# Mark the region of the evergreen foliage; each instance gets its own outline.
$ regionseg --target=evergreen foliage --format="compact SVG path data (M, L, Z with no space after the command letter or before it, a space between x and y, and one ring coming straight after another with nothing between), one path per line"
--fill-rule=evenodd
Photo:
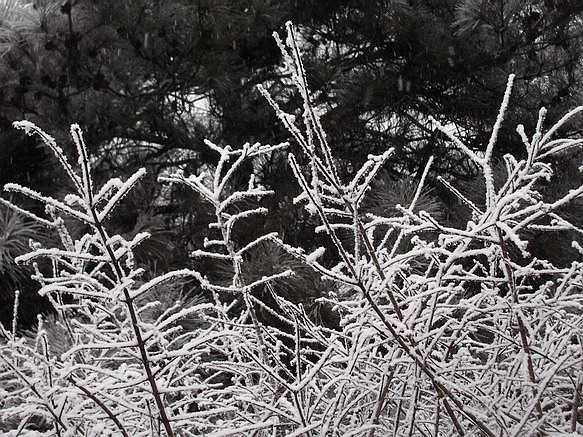
M114 232L123 234L146 223L156 223L157 251L171 251L173 258L163 258L175 268L184 268L188 252L204 242L200 227L209 220L207 206L185 188L163 188L153 182L161 172L182 169L193 174L215 163L213 152L204 145L205 137L217 144L278 143L289 137L255 87L262 83L281 107L297 116L301 99L280 63L281 55L270 33L283 30L289 18L302 28L301 48L315 108L323 113L322 122L343 177L351 177L370 153L381 154L392 146L396 151L386 171L386 181L419 180L430 156L434 156L433 168L455 183L479 178L479 169L432 124L430 116L448 124L472 151L479 151L487 141L508 75L514 73L513 111L507 115L509 126L522 123L529 132L536 128L538 109L548 107L547 122L552 125L570 108L581 104L582 3L577 1L445 0L427 2L396 0L287 0L283 1L169 0L96 1L24 0L3 2L0 11L0 176L0 183L16 182L58 197L69 190L35 138L14 136L11 121L23 118L50 128L69 157L76 152L67 145L69 123L76 120L88 135L96 184L105 183L110 177L129 177L140 165L148 168L149 182L133 193L134 213L116 217ZM289 241L314 248L328 243L310 230L315 220L291 202L299 189L285 181L293 175L283 152L255 164L259 182L277 193L258 202L264 207L277 208L282 220L258 216L237 232L252 239L263 233L284 231ZM496 156L499 161L507 151L521 158L525 152L510 127L501 126ZM454 219L459 213L454 197L430 176L427 182L434 200ZM562 126L564 135L581 134L577 122ZM564 159L557 161L562 173L575 166ZM20 282L16 287L33 295L34 286Z

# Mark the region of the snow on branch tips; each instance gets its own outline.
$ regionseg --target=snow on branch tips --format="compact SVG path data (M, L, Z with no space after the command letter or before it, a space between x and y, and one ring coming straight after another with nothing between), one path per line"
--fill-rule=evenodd
M54 315L42 317L34 334L19 335L16 318L11 330L0 326L0 424L9 423L11 434L37 429L42 435L83 436L349 436L479 436L582 435L583 347L583 270L580 220L577 213L583 193L579 182L551 196L549 188L562 161L577 159L583 140L562 135L564 126L583 110L579 107L549 127L545 110L540 110L534 133L519 125L516 135L525 153L502 157L500 177L495 166L498 137L506 115L512 111L511 93L514 77L510 77L489 139L480 147L471 148L435 119L434 124L476 167L485 181L477 197L435 168L433 157L416 176L405 174L395 187L410 194L376 207L374 195L386 183L382 170L392 165L393 148L366 157L350 178L344 174L319 118L325 113L309 91L301 54L301 37L289 22L285 39L276 35L283 63L302 101L296 116L284 112L265 87L259 89L288 132L292 143L273 146L247 143L238 148L205 141L216 159L191 176L181 170L158 177L169 193L177 186L193 190L212 211L207 233L190 251L198 270L187 268L155 275L146 273L135 250L149 235L146 231L129 237L118 235L107 225L110 214L123 212L123 199L146 173L141 168L125 181L114 177L97 188L80 127L70 128L79 158L73 166L51 137L27 121L16 126L38 137L52 150L74 189L61 200L12 183L4 187L46 206L46 217L4 200L0 201L58 233L54 248L36 243L17 260L32 264L41 291L55 307ZM307 212L304 223L316 237L294 244L275 231L279 212L267 210L264 199L274 193L262 179L261 162L284 149L297 183L294 203ZM575 255L560 265L534 246L542 232L565 239ZM444 205L430 187L443 185L466 211L457 222L439 211ZM69 228L72 221L82 222L83 236ZM261 216L269 217L269 226L262 226Z
M570 321L555 318L551 310L540 303L540 292L552 299L554 287L537 280L536 269L550 273L556 286L564 281L564 271L537 259L527 270L520 259L529 259L528 240L531 231L541 226L558 231L565 229L567 218L562 217L559 209L581 197L583 187L576 187L560 198L546 201L537 189L553 175L547 151L561 151L581 146L580 139L556 139L557 125L543 133L544 112L532 140L527 137L523 127L518 130L529 152L524 160L507 156L507 179L498 186L494 185L493 156L499 132L509 105L514 76L510 76L490 139L481 152L471 150L435 119L434 124L481 169L485 180L484 207L478 206L444 178L438 179L470 209L472 220L458 229L415 207L425 186L433 177L430 159L409 207L395 206L402 216L384 217L362 211L362 204L381 165L386 165L389 154L367 160L350 183L341 182L309 92L293 27L289 26L286 43L277 38L286 71L290 71L304 101L302 126L296 126L294 117L284 113L271 95L261 91L308 159L306 165L292 153L289 160L302 192L296 199L321 220L318 229L325 231L336 251L337 266L325 267L316 261L321 255L320 249L305 257L302 251L281 244L290 254L296 254L329 280L338 282L344 293L338 307L343 309L343 333L356 350L363 340L371 352L383 347L383 356L356 351L359 362L377 366L382 363L393 370L388 381L380 374L365 377L363 385L352 384L352 399L361 396L377 408L361 412L371 427L365 434L398 434L398 430L409 430L408 435L434 435L438 432L501 435L546 429L575 431L577 420L541 420L552 394L574 370L567 362L582 364L580 348L562 364L563 374L554 368L559 356L541 356L540 350L559 350L560 337L550 337L549 332L568 334L570 322L579 330L567 335L577 345L581 340L581 315L574 310L565 314ZM338 415L347 399L336 397L326 412ZM499 376L510 368L520 370L521 380ZM511 387L530 387L527 395L512 396ZM581 293L571 293L569 299L578 307L581 303ZM360 366L351 367L350 379L359 379ZM324 414L323 423L342 425ZM576 384L567 383L574 397L579 389ZM533 413L527 420L521 415L525 409ZM325 396L319 396L318 402L325 402ZM486 384L483 371L490 376ZM358 422L366 429L366 420ZM395 412L409 410L402 416ZM418 396L423 392L435 396ZM554 375L548 380L542 375Z
M22 263L45 257L52 261L48 272L37 271L35 277L41 284L39 293L48 297L55 307L57 317L50 320L51 329L59 332L60 342L69 345L67 353L55 357L47 346L40 353L36 347L12 337L7 344L1 346L4 363L23 363L24 369L13 373L9 384L20 388L14 392L14 405L8 412L24 419L44 414L56 432L79 435L95 435L97 423L103 430L135 436L150 426L151 417L155 417L167 435L174 435L171 412L162 393L179 381L173 379L177 362L191 359L190 351L183 351L167 362L160 358L173 349L180 350L180 344L191 334L179 333L180 329L169 329L167 320L178 321L189 312L170 311L165 318L148 322L141 317L140 306L147 296L167 283L186 277L197 278L196 272L186 269L168 273L145 282L140 278L145 270L135 267L133 250L140 242L149 237L149 233L140 233L130 240L108 232L105 219L144 175L145 169L139 170L125 182L115 177L95 193L90 160L80 127L72 125L71 134L77 148L81 178L69 163L63 151L50 136L31 123L21 122L15 126L38 135L54 153L76 191L59 200L15 184L7 184L4 189L22 194L45 205L49 220L30 213L26 215L56 229L64 247L45 248L35 243L30 253L18 258ZM85 234L74 240L60 215L78 220L88 227ZM27 403L20 400L23 393L37 397L42 395L41 404L47 406L45 412L32 411ZM145 401L150 405L150 414L135 416L136 407ZM2 202L22 213L27 211L6 201ZM76 417L85 417L81 424Z

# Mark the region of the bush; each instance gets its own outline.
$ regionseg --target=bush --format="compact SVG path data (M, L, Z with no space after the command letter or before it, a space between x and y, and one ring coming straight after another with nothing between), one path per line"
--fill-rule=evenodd
M21 336L2 328L0 349L1 413L7 431L33 429L53 435L286 436L315 435L547 435L583 432L582 407L582 261L574 260L565 268L529 255L525 234L570 231L575 227L559 211L583 195L582 185L548 201L540 186L554 176L550 160L580 145L583 140L557 137L562 125L583 110L577 108L548 130L543 130L545 110L541 110L536 131L531 138L518 126L526 150L523 160L506 154L503 183L494 184L493 155L497 134L509 104L512 76L489 142L482 152L470 150L438 122L434 122L482 172L485 183L480 206L463 196L449 181L441 180L472 213L462 228L444 223L439 214L416 207L432 172L430 159L408 205L395 205L386 216L378 215L383 209L362 206L367 192L393 151L370 157L349 181L343 181L310 96L291 25L285 44L277 38L288 70L304 102L299 119L282 111L265 90L261 90L304 154L302 161L292 152L288 159L302 191L296 200L321 221L316 230L325 233L336 253L332 264L322 261L323 247L311 252L287 244L275 234L268 234L242 246L232 239L234 227L251 215L271 213L247 201L271 194L250 176L247 188L232 192L230 180L243 163L288 147L244 144L239 150L206 143L218 156L217 166L192 177L178 172L159 178L164 183L181 184L193 189L213 207L215 216L204 246L192 255L230 264L231 282L212 283L203 273L188 269L173 271L147 281L134 261L133 250L149 235L140 232L130 240L108 233L107 217L146 172L140 169L125 182L115 178L98 190L92 183L90 161L78 126L70 130L79 155L77 171L50 137L28 121L15 124L29 133L39 135L55 155L77 190L60 201L11 183L4 187L46 204L47 217L27 213L37 221L60 232L62 247L49 249L38 245L17 260L30 263L41 256L52 260L52 271L34 273L42 287L40 293L50 297L59 317L42 322L33 335ZM314 323L301 303L293 303L280 289L294 271L269 272L269 276L247 275L246 258L273 243L336 285L320 303L334 306L338 327ZM189 278L194 278L213 299L188 298L174 291L173 299L160 298ZM75 241L64 226L64 215L84 223L88 232ZM268 314L279 323L265 324L257 315ZM582 255L583 248L574 241L573 247Z

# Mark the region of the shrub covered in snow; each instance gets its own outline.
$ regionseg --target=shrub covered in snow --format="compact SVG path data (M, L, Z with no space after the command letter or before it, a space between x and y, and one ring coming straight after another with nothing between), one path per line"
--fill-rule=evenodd
M70 129L80 160L72 166L52 138L31 123L19 122L16 126L40 137L55 155L76 190L60 201L11 183L4 188L45 204L46 216L10 206L60 234L61 247L49 248L36 244L19 262L48 258L52 267L48 272L35 266L35 277L56 308L58 317L40 322L35 335L19 337L14 329L0 331L0 414L5 431L36 430L39 434L67 436L125 435L214 436L484 435L488 436L547 435L583 432L581 391L583 386L582 315L583 262L579 259L562 268L528 254L527 237L532 230L548 232L581 231L560 214L562 208L583 196L583 186L574 187L557 198L546 199L539 187L553 178L552 158L582 145L583 140L559 137L561 126L581 111L578 107L549 129L544 126L545 110L541 110L535 133L517 127L525 148L524 158L506 155L504 182L495 184L493 154L512 90L512 76L489 142L481 153L468 148L438 122L434 122L481 171L486 182L480 206L465 197L445 179L441 180L471 213L471 220L458 228L415 206L432 171L430 159L409 205L396 205L388 217L364 211L363 202L378 172L391 160L392 149L368 159L349 181L342 178L311 98L291 25L285 43L277 38L288 70L304 102L299 118L286 113L262 90L304 155L289 153L289 161L302 192L296 200L321 221L316 230L325 234L335 252L324 260L324 248L309 252L289 245L276 234L267 234L247 244L237 244L232 235L239 222L254 214L275 214L246 201L271 194L250 176L247 188L233 191L230 182L245 161L286 148L287 144L268 146L246 144L237 149L206 143L217 155L217 166L193 177L179 172L160 177L161 183L181 184L194 190L212 206L215 215L206 244L192 255L228 263L234 272L230 284L214 283L202 272L183 268L146 281L132 251L149 235L141 233L128 240L108 232L107 217L146 172L141 169L126 181L113 179L102 187L94 187L89 159L79 127ZM295 273L289 269L248 282L242 273L247 253L266 243L275 244L337 285L323 301L333 306L339 321L337 329L315 324L303 307L275 292L273 281L284 281ZM213 297L210 301L157 298L180 277L193 277ZM68 232L65 217L83 222L87 232L77 240ZM261 286L271 294L269 305L252 292ZM52 350L50 336L59 336L66 349ZM267 313L279 323L263 324L257 312ZM574 242L575 249L583 256L583 248Z

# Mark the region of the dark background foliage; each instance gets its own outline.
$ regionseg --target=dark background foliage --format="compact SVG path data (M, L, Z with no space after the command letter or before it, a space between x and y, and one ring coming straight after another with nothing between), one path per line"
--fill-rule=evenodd
M577 0L433 0L429 1L401 0L126 0L26 0L3 2L0 17L0 184L14 181L57 196L65 187L53 161L33 139L12 130L11 121L27 118L53 134L67 151L69 124L80 123L95 157L96 177L101 180L145 166L151 176L127 202L124 212L112 218L113 229L121 233L150 229L155 236L137 257L152 270L193 264L187 254L203 240L209 213L191 192L161 189L155 177L167 169L180 167L191 173L214 164L216 157L203 143L203 138L236 147L247 141L273 143L289 139L270 108L255 87L262 83L285 109L298 114L300 101L280 65L280 55L271 33L282 32L287 19L297 24L314 103L325 112L324 127L347 176L369 155L395 146L396 153L375 192L371 209L389 212L415 182L431 154L436 158L433 171L471 190L475 169L432 127L429 116L449 124L471 149L480 150L487 142L509 74L516 73L516 83L507 120L501 132L498 153L523 153L515 127L520 122L531 133L540 107L549 107L549 124L582 101L583 3ZM312 247L323 243L307 231L311 219L291 202L297 192L283 153L256 165L261 182L278 193L263 203L278 215L258 219L239 231L240 239L250 239L267 229L281 232L289 243ZM18 245L8 245L9 237L0 240L0 319L10 321L12 292L17 287L32 295L36 286L8 261L23 251L31 234L43 234L24 220L17 222L2 215L0 233L20 237ZM433 190L422 198L427 208L447 216L451 221L462 220L463 213L439 183L432 180ZM561 181L545 188L551 197L580 176L573 168L573 154L563 157ZM315 299L314 277L307 275L305 287L295 282L290 286L300 301ZM558 263L566 261L556 251L549 254L548 236L534 235L533 248ZM249 268L250 276L265 269L266 258L258 256L249 261L263 266ZM27 321L43 306L29 303ZM567 125L568 134L581 135L579 124Z

